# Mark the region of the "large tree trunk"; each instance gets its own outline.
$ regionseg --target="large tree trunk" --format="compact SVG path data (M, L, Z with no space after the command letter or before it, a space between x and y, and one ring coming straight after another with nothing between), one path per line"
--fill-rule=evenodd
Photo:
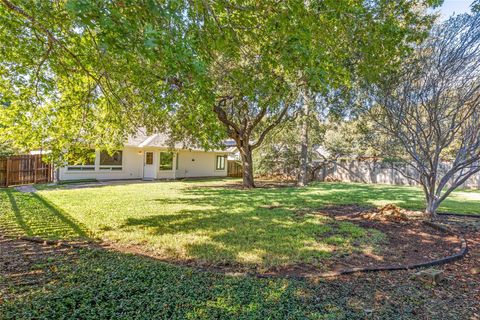
M304 104L303 109L302 121L301 140L301 152L300 167L297 184L300 186L306 186L308 182L308 125L308 121L309 109L308 105L310 101L309 101L307 96L305 94L303 101Z
M254 188L255 186L254 182L253 167L253 163L252 150L250 146L247 146L243 148L239 148L239 151L241 155L243 170L243 187L246 188Z

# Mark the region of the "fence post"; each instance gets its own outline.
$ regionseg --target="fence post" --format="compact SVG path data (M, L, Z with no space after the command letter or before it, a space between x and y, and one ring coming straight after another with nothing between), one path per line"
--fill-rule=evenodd
M35 156L33 160L33 166L34 184L38 183L37 182L37 171L38 167L37 160L38 158Z
M8 157L6 160L6 171L5 186L8 187L9 185L9 179L10 167L11 159Z

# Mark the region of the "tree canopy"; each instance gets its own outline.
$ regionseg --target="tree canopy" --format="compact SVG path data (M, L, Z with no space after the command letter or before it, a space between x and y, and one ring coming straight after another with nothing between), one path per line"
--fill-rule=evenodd
M0 42L2 58L0 62L0 96L4 103L0 121L3 125L1 134L28 148L44 147L52 150L51 157L59 158L82 144L111 150L117 147L139 127L168 131L174 139L191 141L206 148L217 147L225 136L235 138L239 147L259 145L270 130L294 111L300 89L322 92L331 88L351 85L354 78L359 77L374 81L397 66L411 50L412 44L421 41L427 33L433 18L425 13L425 8L439 4L439 0L384 1L380 0L276 1L225 1L184 0L96 1L70 0L66 1L0 0Z

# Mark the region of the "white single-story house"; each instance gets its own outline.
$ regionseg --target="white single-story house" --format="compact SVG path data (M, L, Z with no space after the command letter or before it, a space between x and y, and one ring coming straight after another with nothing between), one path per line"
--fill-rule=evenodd
M96 150L91 162L78 165L67 165L58 169L57 175L58 181L91 179L102 180L145 179L145 180L208 177L227 177L227 160L228 150L205 151L198 148L185 148L180 144L175 144L174 148L168 145L168 136L162 134L138 134L128 139L123 148L112 155L106 152Z

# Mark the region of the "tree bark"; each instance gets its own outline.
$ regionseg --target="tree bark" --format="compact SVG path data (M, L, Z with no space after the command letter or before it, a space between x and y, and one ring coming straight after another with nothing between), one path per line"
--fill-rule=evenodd
M432 219L436 216L436 212L438 208L439 204L438 200L434 197L433 198L428 196L427 197L425 213L430 217L428 218Z
M243 170L243 187L246 188L254 188L255 186L254 182L253 167L253 163L252 150L250 146L245 146L247 147L239 148L239 151L241 155Z
M306 186L308 183L308 128L309 103L310 101L305 93L303 101L302 127L301 134L301 152L300 167L297 185L300 186Z

